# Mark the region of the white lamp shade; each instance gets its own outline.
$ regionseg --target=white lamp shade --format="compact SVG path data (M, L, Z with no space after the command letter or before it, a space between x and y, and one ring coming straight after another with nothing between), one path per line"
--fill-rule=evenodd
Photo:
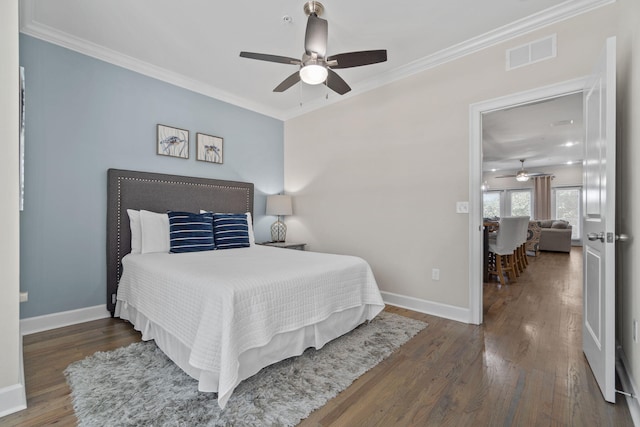
M306 83L312 85L316 85L322 83L326 80L328 73L327 69L321 65L313 64L309 64L301 68L299 72L301 80Z
M272 195L267 197L266 208L266 215L292 215L292 205L291 196L287 195Z

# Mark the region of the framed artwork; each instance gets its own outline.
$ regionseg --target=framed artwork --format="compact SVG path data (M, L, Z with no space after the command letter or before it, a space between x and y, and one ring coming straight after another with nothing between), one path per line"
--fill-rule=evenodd
M221 164L223 163L223 138L200 133L196 133L196 140L197 160Z
M159 124L157 126L157 154L187 159L189 158L189 131L186 130Z
M19 72L20 79L19 94L20 105L19 118L19 210L24 211L24 174L25 170L24 166L25 142L25 73L24 67L21 66Z

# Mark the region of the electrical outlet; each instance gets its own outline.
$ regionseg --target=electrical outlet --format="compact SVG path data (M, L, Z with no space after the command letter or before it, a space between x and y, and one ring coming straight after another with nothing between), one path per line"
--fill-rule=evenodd
M436 281L440 280L440 270L436 268L433 268L432 271L432 280Z
M20 292L20 301L21 303L29 301L28 300L28 292Z

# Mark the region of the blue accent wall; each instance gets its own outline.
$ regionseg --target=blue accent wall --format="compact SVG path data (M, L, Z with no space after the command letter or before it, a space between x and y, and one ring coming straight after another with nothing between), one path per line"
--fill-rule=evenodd
M26 94L25 167L25 208L21 215L21 291L29 291L29 301L21 305L21 318L36 316L105 304L106 284L106 237L107 169L114 168L253 182L256 190L254 223L257 241L269 240L269 226L273 218L264 216L267 195L281 192L284 185L283 122L131 71L28 36L20 34L20 64L25 67ZM157 123L190 130L190 158L186 160L156 155L156 127ZM220 165L195 160L195 137L196 131L224 138L224 163Z

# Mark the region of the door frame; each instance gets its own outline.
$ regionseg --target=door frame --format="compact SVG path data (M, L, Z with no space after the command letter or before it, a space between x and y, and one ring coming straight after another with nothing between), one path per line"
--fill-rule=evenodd
M512 94L497 98L476 103L470 105L469 110L469 200L470 207L469 226L469 323L478 325L483 323L483 270L482 195L481 187L482 183L482 114L489 112L559 97L566 95L583 92L587 76L567 81Z

